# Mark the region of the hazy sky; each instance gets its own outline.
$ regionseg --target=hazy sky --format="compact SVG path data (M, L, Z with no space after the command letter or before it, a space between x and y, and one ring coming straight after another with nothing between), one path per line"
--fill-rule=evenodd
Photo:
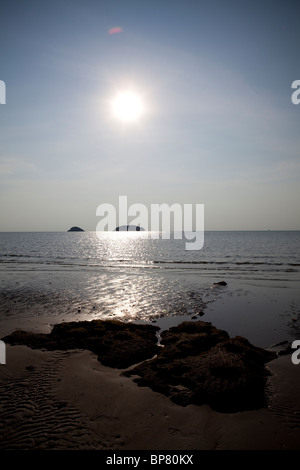
M97 224L96 209L100 203L118 204L119 195L128 195L128 203L205 204L205 230L300 229L300 106L292 103L292 82L300 79L299 55L300 35L300 1L192 0L2 0L0 8L0 79L6 83L6 104L0 106L0 231L64 231L76 224L87 230L95 230ZM124 123L112 116L111 103L116 93L131 88L144 100L145 112L137 122ZM119 33L109 34L110 29L119 27Z

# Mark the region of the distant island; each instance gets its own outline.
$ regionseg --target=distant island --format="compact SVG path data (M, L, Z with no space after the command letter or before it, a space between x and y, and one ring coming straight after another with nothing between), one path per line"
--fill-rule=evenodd
M81 228L76 226L72 227L67 231L70 232L75 232L73 231L78 232L83 232L85 231Z
M116 228L115 231L144 231L144 229L142 227L133 225L123 225Z

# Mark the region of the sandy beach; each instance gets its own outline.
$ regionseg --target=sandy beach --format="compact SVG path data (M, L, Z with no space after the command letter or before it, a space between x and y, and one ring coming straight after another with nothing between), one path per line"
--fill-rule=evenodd
M103 450L296 450L300 449L300 383L299 366L293 365L290 355L279 357L266 365L271 372L267 386L269 401L267 408L235 413L222 413L214 411L207 405L200 406L190 405L185 407L177 405L164 395L154 392L150 388L137 386L132 377L122 375L123 370L103 366L94 354L86 350L58 351L49 351L20 346L7 346L7 364L0 366L1 419L0 449Z
M298 63L300 0L287 2L215 0L169 1L60 0L40 1L1 1L0 152L0 445L2 468L16 455L21 456L16 466L32 466L41 454L41 469L58 455L57 468L64 465L62 454L75 453L74 468L103 467L103 456L110 454L109 465L124 464L144 469L147 464L114 460L117 453L179 453L197 456L194 466L202 470L207 466L224 470L223 455L234 454L239 466L251 466L243 450L255 456L255 468L265 465L260 450L281 453L287 467L289 451L300 451L300 366L293 359L300 359L300 131L300 72ZM212 464L211 455L221 455L220 467Z

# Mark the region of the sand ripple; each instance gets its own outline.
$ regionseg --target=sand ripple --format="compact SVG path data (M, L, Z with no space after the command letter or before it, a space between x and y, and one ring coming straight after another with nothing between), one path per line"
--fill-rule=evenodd
M96 436L92 435L84 415L72 405L65 401L59 401L54 397L53 389L61 374L64 361L70 353L60 353L49 354L46 366L44 364L36 366L28 365L17 374L8 374L0 384L1 403L0 408L1 415L0 430L0 449L57 449L64 448L73 449L82 448L82 442L88 442L88 449L98 445Z
M278 358L276 361L272 362L271 367L273 375L269 381L268 394L268 408L279 422L294 433L299 434L300 426L300 405L299 401L300 391L300 365L293 365L289 355Z
M277 397L272 397L269 406L269 410L273 412L281 421L284 421L287 426L292 429L300 429L300 412L299 403L295 400L283 401L282 398L279 402L274 399Z

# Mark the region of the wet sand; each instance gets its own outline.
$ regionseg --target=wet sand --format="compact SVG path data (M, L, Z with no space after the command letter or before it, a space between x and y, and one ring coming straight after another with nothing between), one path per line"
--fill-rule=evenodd
M184 407L176 405L165 396L145 387L140 387L130 378L122 375L123 370L103 366L94 354L86 350L58 351L33 350L25 346L7 346L6 365L0 365L0 393L1 399L0 448L5 449L114 450L300 450L300 366L293 365L290 354L274 360L265 366L273 373L268 380L269 406L264 409L234 413L222 413L214 411L207 405L200 406L190 405Z

